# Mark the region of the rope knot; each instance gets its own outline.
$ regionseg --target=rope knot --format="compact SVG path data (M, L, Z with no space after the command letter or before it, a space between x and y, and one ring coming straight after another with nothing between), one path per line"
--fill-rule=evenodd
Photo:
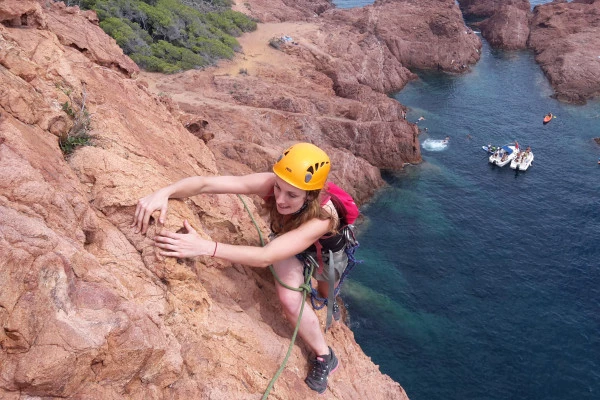
M299 286L299 289L307 293L311 293L312 289L312 287L310 283L303 283L303 284Z

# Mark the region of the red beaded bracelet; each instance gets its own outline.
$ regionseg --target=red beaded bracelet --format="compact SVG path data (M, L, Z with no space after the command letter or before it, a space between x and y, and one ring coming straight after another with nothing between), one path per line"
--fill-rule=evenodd
M216 253L218 244L219 243L215 241L215 245L213 253L211 257L214 257Z

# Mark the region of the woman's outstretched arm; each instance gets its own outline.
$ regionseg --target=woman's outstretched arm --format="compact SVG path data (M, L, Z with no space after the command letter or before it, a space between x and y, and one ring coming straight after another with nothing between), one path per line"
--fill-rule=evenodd
M137 204L132 224L131 226L136 228L136 233L141 231L144 235L147 230L150 218L155 211L160 210L159 222L164 223L166 217L168 206L168 200L171 198L183 198L204 193L255 194L262 196L268 195L272 189L275 181L275 174L268 172L266 173L259 173L240 176L195 176L182 179L170 185L160 189L140 199Z
M233 245L219 243L201 238L186 220L183 224L188 233L175 233L163 229L154 239L156 246L160 248L160 254L167 257L186 258L202 255L220 258L235 263L258 267L265 267L277 262L291 257L304 251L329 230L329 220L320 220L316 218L308 221L299 227L278 237L263 247L255 246Z

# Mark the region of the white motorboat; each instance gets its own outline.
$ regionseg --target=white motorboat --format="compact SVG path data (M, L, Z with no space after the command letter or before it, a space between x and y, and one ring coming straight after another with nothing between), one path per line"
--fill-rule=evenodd
M501 167L509 163L513 160L517 153L517 147L510 145L505 145L499 149L489 156L489 162L498 166Z
M510 167L513 169L523 171L527 170L533 162L534 156L531 151L522 151L518 152L511 162Z

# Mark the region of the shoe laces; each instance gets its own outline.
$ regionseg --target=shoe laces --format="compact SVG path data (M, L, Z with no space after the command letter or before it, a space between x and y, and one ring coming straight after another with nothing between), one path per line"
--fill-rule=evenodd
M321 357L317 357L313 360L311 360L313 367L311 371L311 377L321 380L325 377L326 377L329 371L329 367L327 361Z

